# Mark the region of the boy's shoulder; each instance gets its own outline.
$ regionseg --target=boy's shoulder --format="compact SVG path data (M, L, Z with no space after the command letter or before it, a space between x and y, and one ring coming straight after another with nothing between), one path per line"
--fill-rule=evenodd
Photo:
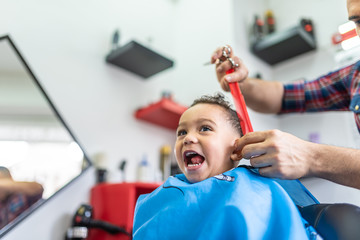
M174 179L176 179L186 184L190 184L196 186L196 183L197 184L213 180L213 181L220 180L220 181L235 182L235 181L238 176L242 177L247 176L251 176L257 178L257 177L261 177L258 172L257 169L251 166L245 165L241 165L237 167L229 170L225 172L206 179L200 182L195 183L191 183L189 182L184 174L178 174L174 176L172 176L165 182L170 181L173 183L175 183Z
M231 239L237 238L248 239L261 239L261 236L271 236L275 239L282 234L284 239L294 239L294 235L299 239L305 239L303 224L297 209L293 202L282 186L273 179L263 177L258 174L257 170L247 167L239 167L196 183L189 183L184 175L177 175L169 178L162 186L138 201L135 212L134 225L134 239L145 239L149 236L155 236L160 230L164 240L175 234L184 239L200 235L204 239L218 239L221 237ZM280 222L291 223L291 231L283 231L284 227L279 227L277 220L281 218ZM164 226L159 227L159 223L165 223ZM165 235L164 230L169 234Z
M199 196L203 194L207 194L216 192L220 187L222 192L227 191L231 192L242 184L248 177L253 174L255 178L259 175L247 168L239 167L230 170L221 174L208 178L200 182L194 183L189 182L184 174L178 174L174 176L170 176L163 184L152 192L147 194L144 194L139 197L138 202L143 202L155 198L164 194L167 196L180 194L182 196L195 193Z
M315 197L303 186L299 180L284 180L264 177L260 175L257 169L250 166L243 165L238 167L196 183L190 183L186 178L184 174L180 174L170 177L158 188L151 193L141 196L140 201L146 201L150 199L155 199L159 196L163 196L167 198L171 196L183 198L193 197L198 198L208 197L212 195L218 195L220 192L224 195L243 195L250 199L253 197L264 196L264 194L273 195L272 194L289 196L297 206L306 206L311 204L318 203Z
M163 184L163 188L170 188L172 187L177 188L183 192L188 191L192 192L196 191L200 194L218 191L226 192L227 191L231 194L237 193L235 194L243 193L250 194L250 193L255 195L267 193L272 194L276 193L282 195L289 195L295 204L299 206L305 206L318 203L318 201L306 188L299 180L285 180L274 178L270 178L264 177L259 174L258 169L247 165L242 165L221 174L209 178L197 183L189 183L183 173L170 178Z
M162 190L170 189L177 189L183 193L187 192L191 194L195 192L200 195L203 194L209 194L213 192L219 191L232 193L234 191L253 191L252 186L255 184L259 189L260 185L263 190L264 190L279 186L276 182L271 179L260 176L256 169L246 166L238 167L212 177L210 177L202 181L194 183L189 182L184 174L179 174L168 178L166 182L161 186Z

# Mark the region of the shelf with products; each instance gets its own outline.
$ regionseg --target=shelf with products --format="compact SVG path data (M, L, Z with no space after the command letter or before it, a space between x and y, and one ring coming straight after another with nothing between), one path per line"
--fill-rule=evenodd
M309 20L302 19L299 25L283 31L274 32L270 34L265 36L251 45L251 49L252 53L264 61L271 65L274 65L299 55L316 49L316 42L314 34L312 22Z
M152 103L145 107L136 110L135 115L136 119L146 121L169 129L176 130L180 118L182 113L188 108L175 102L171 98L167 97L162 97L158 102Z

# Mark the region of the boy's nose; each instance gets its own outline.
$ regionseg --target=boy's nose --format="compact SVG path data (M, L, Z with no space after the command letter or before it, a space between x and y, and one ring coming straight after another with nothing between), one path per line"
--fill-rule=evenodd
M193 134L187 134L185 138L184 139L184 145L195 143L197 143L198 140L197 139Z

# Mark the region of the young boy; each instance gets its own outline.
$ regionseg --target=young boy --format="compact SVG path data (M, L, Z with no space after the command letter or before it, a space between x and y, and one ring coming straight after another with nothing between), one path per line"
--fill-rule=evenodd
M205 96L197 100L184 112L179 121L175 146L175 153L178 164L183 173L170 178L161 186L151 193L140 196L136 205L133 229L133 239L278 239L301 239L316 238L316 234L312 228L306 227L293 201L298 201L290 197L280 184L286 186L289 181L283 184L272 179L261 177L256 171L246 167L237 167L239 161L236 146L236 140L242 136L239 122L236 112L232 110L221 94L213 96ZM317 201L305 193L304 201L308 204L312 204ZM300 189L299 182L291 181Z

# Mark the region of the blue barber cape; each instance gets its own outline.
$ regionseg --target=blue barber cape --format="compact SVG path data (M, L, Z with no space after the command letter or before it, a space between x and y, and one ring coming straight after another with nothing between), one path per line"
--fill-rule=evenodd
M278 180L262 177L255 170L239 167L197 183L189 183L183 174L171 177L161 186L149 194L141 195L136 203L133 231L133 239L240 239L302 239L315 239L317 234L302 218L295 204L302 206L318 203L315 199L298 180Z

